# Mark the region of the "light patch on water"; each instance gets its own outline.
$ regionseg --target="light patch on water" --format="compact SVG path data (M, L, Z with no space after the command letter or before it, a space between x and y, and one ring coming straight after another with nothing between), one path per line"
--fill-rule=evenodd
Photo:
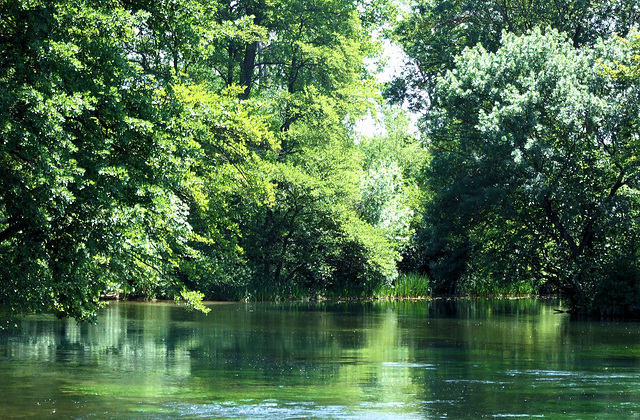
M598 380L605 379L603 380L612 379L640 379L640 375L618 374L613 374L609 375L592 375L589 377Z
M437 400L422 401L423 404L431 405L432 404L445 404L452 405L459 404L461 399L455 400L443 400L435 399Z
M435 370L436 366L433 364L428 364L410 363L388 362L383 362L382 366L388 367L392 367L413 368L419 368L429 370Z
M302 402L295 404L285 404L281 405L272 401L263 401L259 403L238 403L228 402L212 404L177 404L171 406L172 410L178 412L181 416L185 416L197 418L241 418L264 419L278 418L279 419L289 419L309 417L318 417L333 418L340 417L344 414L346 407L342 406L318 406L312 402Z
M308 418L327 419L350 419L354 420L385 419L423 419L420 414L385 412L385 409L403 408L404 403L362 404L358 410L341 405L319 405L313 402L299 402L279 403L273 400L265 400L257 403L243 403L227 402L211 404L176 404L169 406L170 410L177 413L182 417L199 418L224 418L279 419L277 420Z
M554 382L561 381L567 387L575 387L581 385L593 383L598 383L615 380L627 383L631 383L640 381L640 375L630 374L617 374L588 373L576 371L572 372L568 371L544 370L525 370L521 371L515 370L505 372L505 374L511 376L533 376L536 382ZM568 379L572 382L567 382Z

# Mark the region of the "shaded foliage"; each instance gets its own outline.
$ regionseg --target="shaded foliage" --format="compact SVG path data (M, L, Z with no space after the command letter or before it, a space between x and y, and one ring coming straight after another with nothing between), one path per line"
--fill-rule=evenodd
M164 100L153 81L128 60L124 44L135 31L136 19L115 3L95 4L80 2L12 2L2 3L1 47L2 51L2 120L0 208L1 222L0 242L3 299L12 310L55 310L62 314L83 318L96 310L99 295L110 288L115 276L132 283L152 271L164 271L167 254L171 247L181 245L155 228L159 222L178 231L186 228L180 212L166 212L163 204L173 199L158 171L163 161L162 142L153 132L153 125L161 116L162 110L153 104ZM155 236L157 245L151 253L140 252L149 236ZM165 283L159 282L153 288L165 288ZM133 219L136 227L130 228Z

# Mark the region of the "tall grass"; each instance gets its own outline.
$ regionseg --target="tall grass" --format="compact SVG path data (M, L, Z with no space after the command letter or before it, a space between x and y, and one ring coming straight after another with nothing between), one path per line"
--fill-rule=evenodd
M426 275L415 273L405 273L399 275L392 284L385 284L368 287L360 285L346 285L338 290L312 289L294 283L288 284L259 283L257 282L240 285L221 287L211 290L207 298L217 300L268 301L299 301L321 299L358 299L379 298L402 299L418 299L431 297L430 282Z
M520 281L512 283L502 283L486 281L472 281L461 287L460 293L464 295L469 295L479 297L495 297L499 296L506 297L517 297L534 295L538 293L538 287L531 282L525 281Z
M399 275L397 279L390 285L382 285L375 293L375 297L386 298L411 299L415 299L431 297L431 292L429 279L427 275L416 273L404 273Z
M430 280L427 275L416 273L402 273L390 284L384 284L367 287L360 285L346 285L338 290L318 289L305 287L294 283L288 284L258 283L258 282L220 288L206 297L210 299L246 301L301 301L321 299L366 299L370 298L405 299L421 299L433 297ZM499 283L477 279L472 279L460 286L455 295L460 296L489 297L517 297L535 295L539 289L531 282L523 281L512 283Z

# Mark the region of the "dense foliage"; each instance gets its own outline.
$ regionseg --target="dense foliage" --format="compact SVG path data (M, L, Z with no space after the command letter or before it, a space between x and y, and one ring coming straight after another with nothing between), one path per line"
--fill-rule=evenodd
M640 3L636 0L557 0L553 1L535 0L522 1L506 0L418 0L411 4L411 11L395 26L395 36L412 60L412 65L406 66L402 77L398 77L387 89L387 95L393 102L408 99L415 108L424 111L428 108L438 74L454 67L456 58L465 49L480 44L488 51L494 52L501 46L503 33L522 35L536 28L554 28L567 36L574 47L593 46L601 38L605 39L615 34L624 37L640 18Z
M583 306L597 293L629 286L637 299L637 275L628 268L637 265L637 155L638 91L625 83L613 81L602 69L602 64L623 62L630 55L612 42L590 49L574 49L568 40L552 32L546 35L535 31L522 37L507 34L501 47L494 55L478 47L464 52L453 71L446 74L438 83L438 106L431 109L428 122L433 158L430 168L430 185L436 195L428 214L434 228L432 252L445 255L436 257L434 268L440 281L453 289L458 279L449 271L464 259L469 276L480 281L547 281ZM599 286L604 282L626 282L617 286ZM459 258L452 262L450 250Z
M388 232L372 224L362 213L363 158L352 125L376 103L375 84L363 61L379 50L370 33L384 13L371 13L371 4L338 0L296 1L246 1L164 0L56 1L8 0L0 3L1 94L0 129L0 299L7 309L14 312L51 311L83 319L93 315L105 293L144 297L174 296L197 308L200 298L245 298L361 294L395 279L398 248Z
M572 1L419 0L400 17L393 1L382 0L0 0L0 305L12 312L52 312L81 319L93 317L104 295L175 298L203 311L202 299L272 299L359 296L423 296L432 293L498 292L502 293L561 292L577 311L625 315L640 311L638 152L640 111L639 40L635 25L640 15L639 1ZM387 34L400 44L411 60L399 77L381 89L371 68L381 50L380 38ZM421 115L417 135L404 111L382 103L381 90L390 102L406 103ZM362 117L376 113L380 125L377 134L363 137L355 128Z
M638 268L638 125L639 121L637 63L633 48L637 36L633 28L640 10L638 1L589 2L563 1L552 2L420 1L397 27L396 35L413 61L404 78L396 80L386 91L392 99L409 101L424 114L421 123L423 139L429 151L424 229L420 232L422 259L417 264L431 275L435 292L492 291L522 292L539 290L560 292L577 312L614 315L637 313L640 308L640 272Z

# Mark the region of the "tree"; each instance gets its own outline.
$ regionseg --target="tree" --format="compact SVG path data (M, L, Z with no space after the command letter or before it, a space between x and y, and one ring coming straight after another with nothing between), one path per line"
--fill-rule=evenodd
M298 0L270 1L241 0L229 2L221 2L217 5L216 22L224 28L224 36L218 38L216 45L207 53L207 62L228 86L235 84L244 88L241 98L247 98L257 90L284 89L291 93L303 91L305 84L311 84L326 91L337 90L351 78L359 76L363 69L362 54L370 54L375 46L370 41L369 28L373 25L386 19L385 13L389 8L385 0L372 2L380 9L372 13L370 6L365 9L367 2L359 2L318 0L302 2ZM239 26L245 30L227 30L229 22L244 22Z
M273 297L329 295L340 296L363 293L370 283L374 285L393 276L394 272L394 256L381 233L359 219L355 210L356 197L340 184L347 181L356 181L357 172L346 171L340 167L346 163L344 159L333 154L334 150L344 152L334 144L333 150L326 149L322 152L322 158L333 157L338 161L323 163L323 167L308 172L291 165L277 165L274 172L275 190L275 203L258 210L254 219L250 219L242 243L250 265L254 271L254 281L250 291L253 297Z
M200 52L210 44L195 42L202 37L209 40L224 33L209 17L212 11L207 2L190 1L172 2L98 2L81 0L69 2L3 2L0 31L2 98L0 158L0 223L1 299L8 309L15 312L50 311L84 320L96 314L101 294L120 293L141 297L184 296L193 307L198 294L183 288L185 283L196 288L206 272L214 272L216 264L237 255L233 238L225 233L234 229L228 214L228 200L269 187L253 176L261 167L259 154L267 153L275 145L251 103L238 104L237 91L215 92L212 77L205 77Z
M173 288L165 275L172 267L172 249L182 246L180 239L189 228L184 219L184 209L169 187L175 175L162 166L172 158L163 152L166 145L154 130L154 125L162 116L162 108L154 105L166 99L154 81L129 59L125 47L135 33L138 20L116 2L78 1L69 2L9 1L1 4L0 45L3 62L0 72L2 104L0 119L0 226L1 300L12 311L51 311L83 319L95 313L100 295L111 290L115 282L152 293ZM149 278L139 274L157 273Z
M239 88L228 89L219 94L211 91L204 85L174 85L174 90L177 107L169 124L168 135L181 141L173 144L181 147L189 174L182 178L177 193L190 208L188 220L193 229L189 244L197 252L183 259L179 266L180 276L187 285L196 289L206 291L208 297L237 298L235 289L246 284L250 278L243 249L240 244L246 222L256 210L273 200L273 186L268 175L272 168L277 143L259 101L238 99Z
M361 219L359 214L361 169L361 155L348 129L330 107L315 105L309 113L296 120L284 135L291 146L286 153L280 152L269 174L274 185L274 200L251 212L244 212L245 217L239 223L244 234L241 243L254 274L254 281L250 288L252 295L257 298L262 293L268 296L307 295L339 296L367 294L381 283L394 279L397 254L392 243L385 237L384 232Z
M543 32L536 29L523 36L505 35L500 48L494 54L479 46L465 51L456 62L456 67L438 79L434 103L425 126L433 159L429 167L429 191L434 197L427 217L432 230L428 234L432 272L440 289L451 291L461 287L459 282L488 281L547 283L559 289L577 310L611 313L635 310L640 300L638 266L638 146L638 83L613 79L606 68L628 65L632 55L628 45L615 39L599 43L592 48L574 48L572 40L554 31ZM626 300L616 303L611 294L623 289L627 291Z
M395 27L395 36L415 65L405 68L405 74L391 83L387 90L387 96L395 101L410 99L415 108L426 110L429 104L429 96L433 91L437 75L453 67L455 58L466 48L481 44L487 51L494 52L500 47L503 32L521 35L536 27L553 28L569 37L574 47L593 46L599 38L607 38L615 34L625 36L640 17L640 3L636 0L591 1L573 0L546 1L542 0L521 1L506 0L422 0L413 5L411 12Z
M219 2L214 9L199 0L182 0L178 2L135 2L139 15L147 17L131 47L133 59L153 75L161 75L174 101L168 122L162 122L180 154L188 157L190 176L176 194L190 206L189 219L196 240L188 244L197 252L179 265L180 279L190 286L206 291L209 296L240 298L272 293L281 297L301 287L324 293L338 276L339 269L360 260L362 269L339 275L356 285L367 283L366 271L382 279L393 275L394 253L385 252L386 240L371 240L381 234L357 219L358 192L347 180L359 184L356 152L349 125L370 107L374 86L363 65L363 57L375 51L355 3L342 1L284 2L257 1ZM200 18L176 19L186 9ZM353 251L340 253L349 243ZM381 268L369 269L374 262ZM236 101L228 95L234 91Z
M416 133L411 135L411 128L407 113L395 106L383 106L380 113L383 132L360 140L359 147L363 154L363 168L364 174L361 184L362 199L360 207L364 220L383 230L388 238L395 244L403 257L402 266L410 270L416 270L414 246L415 231L422 226L422 207L424 203L423 190L423 169L427 161L427 154Z
M237 223L243 233L240 243L254 278L249 293L283 296L301 289L306 295L357 293L372 289L377 283L390 280L395 274L396 253L382 232L360 219L358 214L360 171L359 157L350 126L372 106L371 99L375 97L373 82L363 63L363 58L376 52L375 45L365 28L356 3L344 1L327 1L301 2L296 0L277 3L254 4L254 22L265 27L269 37L259 42L247 40L242 48L237 38L230 40L228 51L234 51L235 60L225 61L234 67L222 73L236 75L234 81L245 89L241 98L253 98L261 101L272 118L272 126L279 141L279 150L271 171L267 172L273 185L274 199L263 206L249 206L236 214L244 216ZM236 12L246 11L244 3L235 3L232 8Z
M232 292L263 282L322 291L359 290L394 276L396 254L381 231L360 218L358 211L361 166L351 126L371 105L375 86L362 61L377 50L368 30L380 14L362 11L359 3L328 0L304 2L172 0L46 1L11 0L0 3L1 98L0 125L0 300L12 311L55 311L61 315L89 319L100 306L99 296L114 292L143 297L174 296L197 308L201 290Z

